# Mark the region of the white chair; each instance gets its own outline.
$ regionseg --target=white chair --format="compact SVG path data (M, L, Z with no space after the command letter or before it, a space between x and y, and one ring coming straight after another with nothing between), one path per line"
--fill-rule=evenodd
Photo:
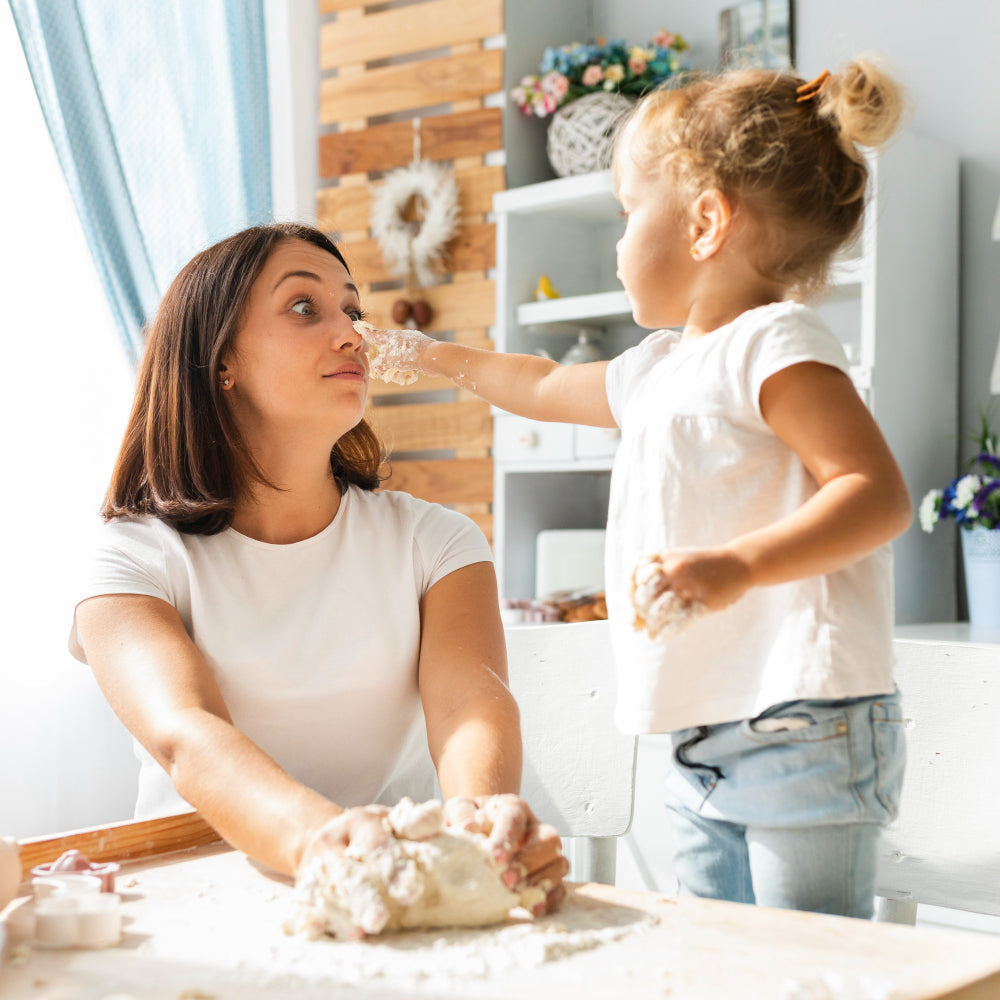
M927 638L896 638L897 680L903 696L908 756L899 817L885 832L880 852L875 919L914 924L919 903L978 913L1000 915L1000 644L934 638L935 634L949 634L944 626L920 627L910 630ZM962 635L961 626L949 630Z
M617 841L631 826L635 785L637 738L620 733L613 723L615 683L607 621L541 625L512 625L505 627L510 684L521 711L524 763L521 793L542 821L553 825L562 837L573 838L567 846L572 880L614 883Z

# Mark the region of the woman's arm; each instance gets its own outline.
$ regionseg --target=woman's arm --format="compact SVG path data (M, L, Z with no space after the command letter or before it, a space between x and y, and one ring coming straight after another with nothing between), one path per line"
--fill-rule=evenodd
M422 629L419 680L430 750L447 803L446 814L451 824L477 829L485 822L490 830L494 856L500 865L513 865L504 878L511 887L523 880L545 887L547 908L555 908L566 893L561 881L569 869L556 830L539 823L527 804L516 795L520 787L522 755L518 706L507 685L506 649L492 564L485 562L464 567L439 580L426 594L421 605Z
M912 509L903 477L874 419L846 374L830 366L812 362L793 365L766 379L759 395L763 417L776 435L796 453L820 489L795 512L770 525L737 538L715 550L679 550L668 554L664 567L672 588L681 599L699 601L710 610L720 610L737 599L750 587L771 585L836 571L852 563L902 533L910 524Z
M100 687L119 718L169 774L177 790L228 843L280 872L295 875L309 840L343 809L290 778L265 752L235 728L210 668L187 634L176 609L160 599L138 595L111 595L87 599L77 609L77 626L83 648Z
M418 677L431 753L444 797L488 795L519 791L522 759L518 705L507 686L506 649L492 564L484 562L467 566L448 575L431 587L421 603L421 644Z

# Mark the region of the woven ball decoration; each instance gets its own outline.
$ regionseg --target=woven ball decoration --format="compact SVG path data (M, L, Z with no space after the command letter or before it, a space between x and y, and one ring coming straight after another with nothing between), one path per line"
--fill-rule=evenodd
M609 168L616 127L620 119L632 108L633 100L614 92L600 92L585 95L559 109L554 113L547 131L547 154L554 171L560 176L582 174Z

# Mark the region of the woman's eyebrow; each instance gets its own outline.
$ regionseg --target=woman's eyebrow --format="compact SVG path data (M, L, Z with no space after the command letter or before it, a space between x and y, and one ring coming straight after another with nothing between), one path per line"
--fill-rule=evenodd
M293 277L300 277L310 279L319 283L323 282L321 277L315 273L303 270L295 270L283 274L276 283L272 290L272 294L286 280ZM344 289L360 297L359 288L352 282L345 282Z
M320 276L312 272L301 270L290 271L281 276L271 291L274 291L286 280L293 277L299 277L311 279L317 282L322 282Z

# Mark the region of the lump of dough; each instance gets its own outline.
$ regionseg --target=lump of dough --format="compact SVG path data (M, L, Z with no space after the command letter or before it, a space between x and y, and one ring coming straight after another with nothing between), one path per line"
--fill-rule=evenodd
M633 572L630 582L630 595L634 613L633 627L638 630L645 630L650 637L675 635L707 612L700 602L682 600L671 590L659 556L654 555L641 558Z
M363 320L357 320L353 322L354 328L365 340L368 345L368 354L371 374L388 383L390 382L404 386L412 384L418 380L419 373L411 368L401 368L399 365L411 345L413 331L405 330L382 330ZM370 339L370 333L376 329L385 337L391 338L386 345L379 344Z
M295 886L295 914L285 925L286 931L316 938L324 934L349 939L396 929L460 926L483 926L503 921L514 907L532 905L545 895L533 888L520 895L504 886L500 871L488 854L485 835L443 827L442 803L434 801L419 804L405 797L389 813L386 821L393 838L388 845L365 852L349 846L343 853L316 857L301 874Z

